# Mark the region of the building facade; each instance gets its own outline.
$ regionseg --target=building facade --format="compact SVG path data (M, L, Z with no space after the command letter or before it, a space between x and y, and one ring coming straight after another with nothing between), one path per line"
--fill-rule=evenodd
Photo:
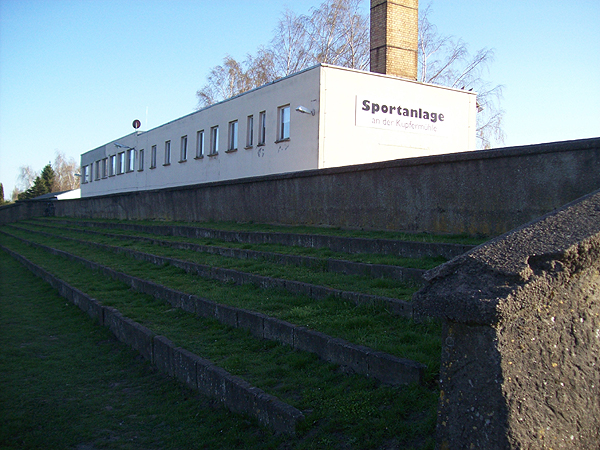
M476 93L420 83L391 76L360 71L322 64L268 84L144 132L134 132L81 155L82 178L81 196L85 197L140 190L155 189L273 174L342 166L437 154L475 150L476 114Z

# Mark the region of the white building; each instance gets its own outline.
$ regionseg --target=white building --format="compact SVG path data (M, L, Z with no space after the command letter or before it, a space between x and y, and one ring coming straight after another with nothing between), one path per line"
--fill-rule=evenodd
M420 156L475 150L476 112L476 93L420 83L391 76L321 64L185 116L146 132L135 132L83 154L81 158L82 175L81 196L86 197L135 190L156 189L263 175L342 166Z

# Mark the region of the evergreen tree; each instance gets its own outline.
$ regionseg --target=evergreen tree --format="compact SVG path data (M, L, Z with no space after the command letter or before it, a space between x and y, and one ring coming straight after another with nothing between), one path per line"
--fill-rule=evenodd
M0 183L0 205L2 205L5 203L4 194L4 190L3 185L4 184Z
M35 178L33 186L23 193L19 194L18 198L19 200L32 199L41 195L47 194L52 192L52 188L54 181L55 175L54 171L51 166L51 164L47 164L43 169L41 175Z
M40 176L44 191L41 195L52 192L52 189L54 184L54 180L56 176L54 171L50 163L44 167Z

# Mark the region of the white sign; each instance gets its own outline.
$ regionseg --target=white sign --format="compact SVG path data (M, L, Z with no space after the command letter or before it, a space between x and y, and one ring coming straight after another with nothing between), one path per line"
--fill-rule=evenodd
M365 127L438 136L447 135L449 130L450 112L442 108L437 108L433 105L422 104L418 101L402 102L389 99L383 99L374 97L356 96L356 125Z

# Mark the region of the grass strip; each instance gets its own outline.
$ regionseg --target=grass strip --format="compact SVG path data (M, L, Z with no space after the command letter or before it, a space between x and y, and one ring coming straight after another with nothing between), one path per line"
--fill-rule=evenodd
M173 289L210 299L215 302L256 311L299 325L308 327L335 337L339 337L353 343L365 346L401 357L414 360L426 365L425 380L430 383L436 379L439 368L441 345L440 338L441 332L439 324L433 320L418 324L409 319L393 316L380 306L356 306L352 303L330 298L317 302L305 296L292 295L287 292L269 289L263 290L251 285L236 286L203 279L187 274L183 270L170 266L157 266L106 252L99 251L81 244L40 236L33 236L21 231L20 236L34 241L70 252L131 275L150 280Z
M0 448L13 449L132 449L231 448L270 449L282 448L283 439L259 427L251 420L230 413L215 403L187 389L158 373L134 352L115 340L107 329L97 326L77 308L63 299L48 285L36 277L2 251L0 251L0 415Z
M452 243L468 245L478 245L489 240L489 236L473 236L466 234L447 234L413 233L379 230L356 230L333 227L301 225L293 226L255 223L251 222L244 223L228 221L216 222L186 222L159 220L129 220L107 219L82 219L69 217L69 220L85 222L112 223L138 223L142 225L152 225L185 226L218 230L229 231L262 232L324 235L328 236L351 237L370 239L384 239L415 242L429 242Z
M212 245L227 248L234 248L301 256L306 256L323 259L336 259L369 264L380 264L428 270L447 261L444 257L439 257L406 258L401 256L370 253L343 253L323 248L314 248L294 246L286 246L279 244L261 244L239 243L207 238L190 238L175 236L165 236L161 235L159 240L175 242L186 242L201 245ZM99 227L94 230L107 234L126 236L131 235L148 238L157 239L156 235L140 231L128 230L123 230L116 228L103 228ZM47 226L53 223L76 223L73 219L39 218L22 223L38 224L43 223ZM104 221L100 223L118 223L115 221ZM80 230L90 230L83 226L79 226Z
M55 229L51 235L61 237L83 240L92 244L96 243L134 250L148 254L172 258L206 266L228 269L273 278L290 280L347 291L357 292L409 301L418 287L417 283L384 278L375 278L359 275L350 275L328 272L324 268L288 266L267 261L250 259L242 260L236 258L161 246L147 242L142 242L133 240L116 242L108 236L90 235L84 233ZM42 227L34 227L27 225L28 230L45 232Z
M341 437L341 442L360 443L356 448L380 447L392 438L406 442L425 436L435 422L435 392L415 386L403 389L380 385L362 377L340 374L333 365L320 362L311 355L293 351L287 347L251 338L245 333L208 320L201 320L180 310L174 310L160 301L130 292L125 285L103 277L77 264L69 262L6 238L12 248L39 264L108 305L116 307L126 315L172 340L178 345L212 360L231 372L309 413L309 423L305 432L313 436L323 436L316 441L331 443L330 435ZM300 438L298 448L314 448L303 446Z

